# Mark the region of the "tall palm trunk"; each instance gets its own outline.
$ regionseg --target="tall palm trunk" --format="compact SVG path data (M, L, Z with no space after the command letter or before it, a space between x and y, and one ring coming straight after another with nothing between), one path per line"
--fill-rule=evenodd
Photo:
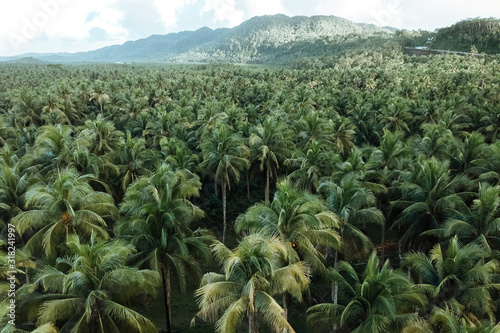
M270 182L270 168L268 165L266 168L266 180L265 197L265 202L269 202L269 198Z
M252 311L248 310L248 314L247 312L249 323L248 321L249 329L249 333L258 333L258 328L257 317L255 311ZM255 304L254 307L255 309Z
M382 266L384 262L385 252L385 224L384 222L382 226L381 243L381 257L380 262Z
M162 273L162 279L164 295L165 314L166 318L166 331L167 333L171 333L172 332L171 327L171 315L170 296L171 292L170 283L170 270L168 265L162 265L161 269Z
M284 292L283 295L283 307L284 313L283 311L283 316L286 321L288 321L288 311L290 299L290 295L288 292ZM281 333L286 332L288 333L288 330L284 331L282 327L278 328L277 333Z
M249 175L247 171L246 175L246 179L247 191L247 200L250 200L250 188Z
M338 303L338 283L336 280L332 285L332 296L331 294L333 304L337 305ZM334 265L334 269L337 270L338 254L337 250L336 252L335 250ZM337 325L335 324L333 324L332 328L332 332L335 332L337 329Z
M225 179L222 183L222 191L223 209L223 232L222 241L223 245L225 243L225 239L227 227L226 214L226 183Z

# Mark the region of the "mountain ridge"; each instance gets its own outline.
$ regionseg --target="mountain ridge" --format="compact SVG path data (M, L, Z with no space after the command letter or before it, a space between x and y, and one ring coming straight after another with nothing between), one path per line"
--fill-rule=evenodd
M214 29L203 27L193 31L184 31L162 35L156 34L140 39L85 52L40 54L32 53L9 57L0 57L0 61L13 60L29 57L48 62L205 62L213 61L230 62L268 62L271 58L275 58L279 49L294 43L314 44L320 42L333 44L340 43L357 38L373 36L390 36L393 32L388 29L362 23L356 23L340 17L319 15L315 16L296 16L290 17L283 14L252 17L233 28L224 28Z

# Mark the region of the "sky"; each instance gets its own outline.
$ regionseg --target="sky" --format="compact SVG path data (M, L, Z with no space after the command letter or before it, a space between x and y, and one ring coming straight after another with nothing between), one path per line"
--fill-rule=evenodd
M284 14L289 16L304 15L336 15L356 22L371 23L381 26L391 26L403 29L423 29L432 31L440 27L449 26L460 20L473 17L500 17L500 0L304 0L131 0L0 0L0 56L9 56L33 52L45 53L86 51L147 37L153 34L164 34L188 30L194 30L206 26L212 28L233 27L252 17L261 15Z

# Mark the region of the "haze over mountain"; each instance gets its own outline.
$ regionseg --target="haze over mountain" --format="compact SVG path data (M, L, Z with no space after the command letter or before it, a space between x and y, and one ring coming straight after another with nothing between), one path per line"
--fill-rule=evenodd
M388 36L392 34L392 30L367 24L357 24L345 19L333 16L299 16L291 17L280 15L254 17L233 28L224 28L213 30L206 27L193 31L187 31L162 35L153 35L147 38L127 42L121 45L115 45L88 52L41 54L32 53L11 57L1 57L0 60L13 60L25 57L32 57L43 61L56 62L140 62L146 61L197 62L213 61L232 62L267 62L277 54L288 51L299 46L303 48L315 44L325 44L334 45L361 38L376 36Z
M26 62L41 61L62 63L75 62L165 62L179 63L200 62L262 63L286 63L305 57L326 56L350 48L359 48L370 43L375 44L394 39L403 46L425 45L447 49L467 51L473 46L481 48L478 52L496 53L500 52L500 20L495 18L483 19L479 18L461 21L450 27L440 29L436 32L398 30L391 27L378 27L371 24L357 23L335 16L301 16L289 17L278 13L278 15L254 17L233 28L210 29L206 27L193 31L186 31L164 35L153 35L147 38L106 47L89 52L40 54L32 53L11 57L0 57L0 61L12 61L27 58Z

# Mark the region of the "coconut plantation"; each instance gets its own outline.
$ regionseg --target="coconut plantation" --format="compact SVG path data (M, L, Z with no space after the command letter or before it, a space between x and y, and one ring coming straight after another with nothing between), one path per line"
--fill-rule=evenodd
M177 333L277 333L309 332L362 333L491 333L500 331L500 20L493 18L467 19L436 31L404 30L357 23L335 17L291 17L279 15L255 17L231 29L206 29L152 37L90 52L4 57L0 63L0 333L76 333Z

